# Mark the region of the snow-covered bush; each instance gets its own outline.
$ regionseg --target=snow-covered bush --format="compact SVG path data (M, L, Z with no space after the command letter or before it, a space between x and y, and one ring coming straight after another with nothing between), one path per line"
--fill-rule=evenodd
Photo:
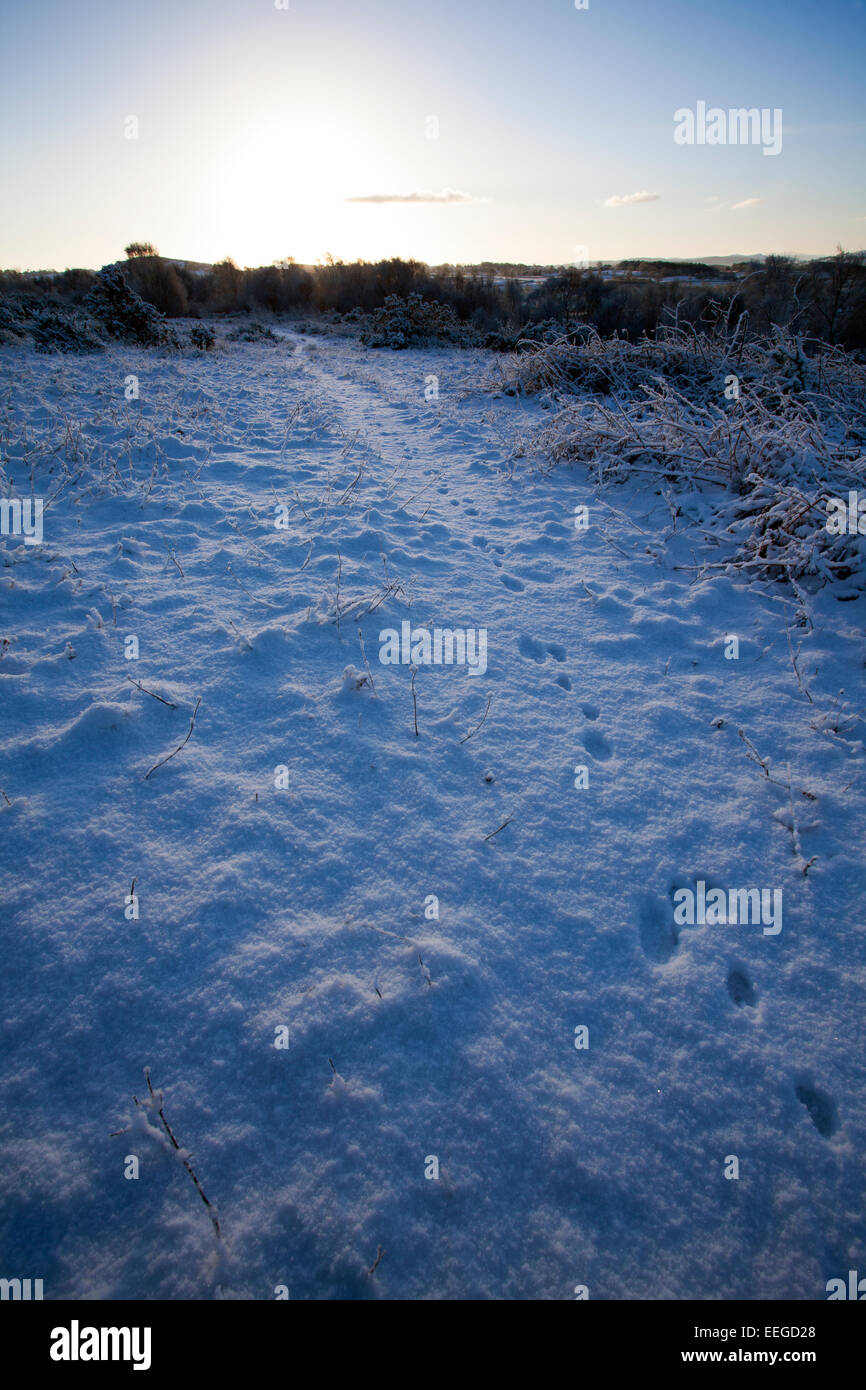
M85 309L102 324L110 337L147 346L172 345L175 340L166 327L164 315L142 299L129 284L118 266L107 265L98 272L96 285L85 300Z
M34 314L27 326L37 352L91 352L104 350L105 344L95 330L94 325L78 313L45 308Z
M600 486L638 473L663 484L689 488L722 487L716 514L724 519L724 532L739 542L732 564L774 579L796 580L805 575L850 581L855 574L866 578L866 544L860 535L831 534L826 527L829 498L847 498L849 490L863 489L866 435L866 364L842 349L803 340L777 327L769 340L746 339L743 325L724 322L703 332L675 327L635 343L590 332L582 344L564 337L503 359L491 386L507 393L541 394L550 411L545 424L517 447L550 466L561 461L584 463Z
M477 334L469 327L461 323L450 306L436 301L425 301L421 295L412 293L405 299L395 295L388 295L383 306L375 310L370 317L370 325L361 335L361 341L372 347L387 347L395 349L438 344L469 346L477 341Z
M197 324L190 329L189 338L191 345L196 348L203 351L208 351L213 349L215 345L215 335L213 329L205 325Z
M26 327L19 317L6 305L0 304L0 344L6 344L18 341L22 337L26 335Z
M228 340L234 342L271 342L275 343L279 341L278 336L268 327L256 321L251 321L250 323L240 325L226 335Z

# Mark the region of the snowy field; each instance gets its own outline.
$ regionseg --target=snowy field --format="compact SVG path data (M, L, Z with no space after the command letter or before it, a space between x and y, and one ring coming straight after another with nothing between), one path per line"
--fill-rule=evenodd
M580 463L538 468L524 442L549 419L542 401L497 393L492 355L440 350L377 353L344 341L286 335L279 344L234 345L196 356L115 349L87 358L0 353L1 495L45 498L42 544L0 540L0 812L3 956L0 1097L0 1274L43 1279L46 1299L574 1299L826 1299L826 1281L866 1267L864 1033L864 598L815 585L792 589L701 567L723 553L708 494L657 488L645 477L599 491ZM486 666L381 663L380 633L403 624L486 632ZM684 891L765 889L781 911L757 922L675 921ZM182 1152L174 1151L146 1090L146 1066ZM184 1153L211 1205L206 1209L182 1161Z

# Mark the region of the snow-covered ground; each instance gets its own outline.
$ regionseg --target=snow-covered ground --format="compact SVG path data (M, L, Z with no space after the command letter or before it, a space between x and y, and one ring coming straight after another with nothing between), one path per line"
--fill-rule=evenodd
M43 1278L46 1298L396 1298L592 1298L826 1298L825 1281L866 1265L864 1170L864 601L838 602L831 585L808 595L722 575L702 580L708 499L683 495L678 518L645 477L598 495L579 464L542 474L512 446L546 419L541 403L491 393L494 358L452 351L377 353L343 341L287 336L279 345L239 345L196 357L118 350L87 358L0 354L0 451L7 487L48 500L42 545L0 541L0 842L2 849L0 1276ZM380 663L380 633L403 623L487 631L487 668L418 665ZM757 923L676 925L674 895L696 887L782 890L781 931ZM147 1100L146 1065L176 1137L220 1220L220 1236Z

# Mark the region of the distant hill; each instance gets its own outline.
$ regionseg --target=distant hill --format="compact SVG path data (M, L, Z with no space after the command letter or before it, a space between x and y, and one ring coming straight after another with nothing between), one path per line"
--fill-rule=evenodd
M767 258L766 253L753 253L751 254L736 254L725 256L711 256L695 258L703 264L713 266L730 266L747 262L756 262L763 263ZM784 253L793 261L807 262L820 257L814 255L797 253ZM669 260L676 261L681 261L687 258L670 257Z

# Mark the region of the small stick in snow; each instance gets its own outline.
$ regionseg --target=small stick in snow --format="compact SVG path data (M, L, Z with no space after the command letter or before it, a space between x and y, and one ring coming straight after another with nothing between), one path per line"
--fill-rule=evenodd
M247 650L252 650L252 644L247 636L241 632L241 631L230 617L228 620L238 635L241 637L245 644Z
M383 1247L377 1245L377 1256L372 1266L368 1269L368 1273L371 1277L373 1275L380 1262L384 1252Z
M364 463L363 460L356 476L343 494L339 500L338 505L342 505L350 495L360 480L364 470Z
M790 632L787 622L785 628L792 663L798 683L801 692L805 694L810 703L813 703L812 697L809 691L804 685L798 668L796 659L791 640Z
M417 668L413 665L411 668L412 674L411 685L411 689L413 701L414 719L414 726L415 736L418 737L419 733L417 717L417 700L415 690L415 679L417 672Z
M418 950L418 959L424 973L426 981L429 987L433 987L433 982L428 969L422 959L420 952Z
M404 509L412 502L422 495L432 487L434 483L439 480L441 469L430 481L403 503L398 505Z
M768 761L762 758L755 747L745 734L742 729L738 729L738 735L746 745L751 759L757 763L761 768L765 775L769 780L769 772L766 763Z
M790 763L787 764L789 805L791 820L791 830L794 850L804 877L808 875L809 869L818 857L813 855L808 862L804 860L794 808L790 767Z
M160 696L146 689L137 681L127 675L126 679L136 687L140 692L148 695L166 705L170 708L176 709L177 705L164 699Z
M769 782L781 787L790 789L790 783L786 784L771 776L767 766L770 760L761 758L755 747L741 729L737 729L738 735L744 742L749 750L748 756L761 767ZM818 800L816 794L801 788L799 794L811 801Z
M181 575L181 577L185 577L184 573L173 552L172 548L169 548L168 553L169 557L175 565Z
M351 451L360 435L360 429L358 429L350 442L343 450L340 457L346 457Z
M273 609L278 609L279 605L273 604L266 600L262 599L251 591L237 576L234 571L230 561L226 566L226 570L232 577L241 589L256 602Z
M513 818L513 812L496 830L488 835L484 836L484 841L489 841L510 823Z
M178 747L165 758L155 764L145 776L144 780L148 780L150 776L155 771L164 764L179 753L188 741L193 731L196 717L198 709L201 703L201 697L198 698L191 720L190 728L186 737Z
M371 671L365 650L361 628L357 628L362 656L368 675L372 692L375 697L375 688Z
M12 804L10 800L3 789L0 787L0 794L2 794L3 798L7 805L11 806Z
M157 1113L174 1148L180 1153L183 1164L193 1181L202 1199L208 1210L218 1238L221 1237L220 1225L214 1209L207 1197L187 1158L181 1151L180 1146L164 1114L162 1093L160 1091L158 1099L159 1103ZM157 1096L153 1089L150 1076L150 1070L148 1066L144 1069L151 1100L155 1106L157 1103ZM138 1107L141 1103L135 1095L133 1099Z
M461 744L469 740L474 734L478 732L486 720L492 700L492 692L488 696L487 705L484 714L478 724L467 733L460 741Z

